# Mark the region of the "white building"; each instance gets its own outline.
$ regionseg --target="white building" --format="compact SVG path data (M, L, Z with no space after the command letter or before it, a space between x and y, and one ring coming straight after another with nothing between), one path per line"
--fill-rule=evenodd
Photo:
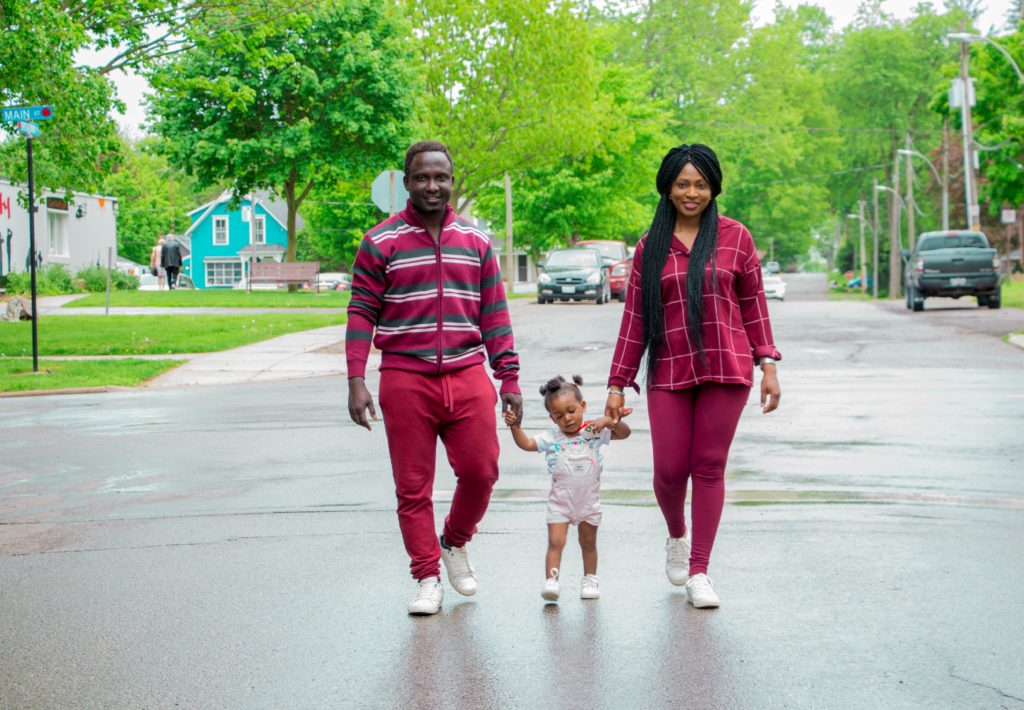
M38 257L42 265L59 263L65 265L72 274L83 268L98 264L107 265L108 249L113 249L116 259L116 198L74 192L72 199L66 201L64 195L36 189L35 244ZM5 274L15 271L24 272L28 269L29 237L28 211L19 200L19 193L27 194L27 185L19 185L0 178L0 273Z

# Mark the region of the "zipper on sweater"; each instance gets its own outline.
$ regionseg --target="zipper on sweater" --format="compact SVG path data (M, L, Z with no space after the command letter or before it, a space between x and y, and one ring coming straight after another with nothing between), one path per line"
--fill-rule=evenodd
M437 240L435 243L435 255L437 283L437 361L436 374L440 374L442 369L443 347L443 289L442 272L441 241L443 237L444 225L442 221Z

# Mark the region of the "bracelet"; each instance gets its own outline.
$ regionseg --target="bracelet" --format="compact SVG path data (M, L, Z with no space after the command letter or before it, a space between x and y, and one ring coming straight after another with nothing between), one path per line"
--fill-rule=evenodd
M757 365L763 369L765 365L777 365L777 360L771 357L763 357L758 361Z
M624 396L624 390L619 390L610 388L609 387L607 391L610 395L612 394L625 397Z

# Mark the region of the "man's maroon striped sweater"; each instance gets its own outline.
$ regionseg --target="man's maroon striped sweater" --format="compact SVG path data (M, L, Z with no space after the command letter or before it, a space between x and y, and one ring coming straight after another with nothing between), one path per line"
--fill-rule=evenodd
M439 243L435 242L411 206L365 233L354 263L346 336L346 354L349 377L364 376L371 342L382 352L381 370L391 368L438 375L484 362L485 352L496 379L501 380L500 393L520 393L518 382L519 366L502 279L488 236L446 207Z

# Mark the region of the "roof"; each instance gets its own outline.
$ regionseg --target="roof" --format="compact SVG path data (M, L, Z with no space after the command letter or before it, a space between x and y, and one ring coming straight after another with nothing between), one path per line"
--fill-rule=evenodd
M269 190L259 190L250 193L254 204L263 208L283 229L287 229L287 203L275 197ZM226 190L215 199L188 212L190 216L202 211L202 213L184 234L189 235L220 205L230 202L232 198L231 190ZM296 215L296 228L300 230L303 226L302 215ZM249 195L239 197L239 206L249 202Z

